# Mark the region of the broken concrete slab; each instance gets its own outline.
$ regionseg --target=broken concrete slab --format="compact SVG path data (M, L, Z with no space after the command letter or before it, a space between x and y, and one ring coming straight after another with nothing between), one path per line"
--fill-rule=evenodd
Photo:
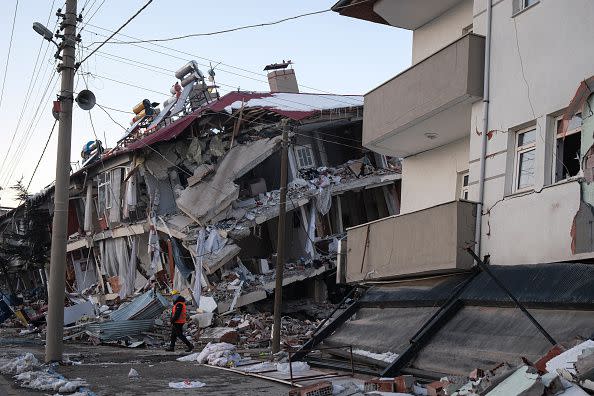
M218 342L237 343L239 336L235 328L229 327L211 327L205 329L200 336L200 340L208 342ZM234 340L236 342L229 342ZM225 339L225 341L222 340Z
M200 224L205 224L239 197L239 188L233 181L241 177L267 158L278 149L281 139L280 135L269 139L262 139L246 144L236 146L229 150L220 162L213 177L183 190L176 201L178 208Z
M225 264L231 260L239 254L242 249L233 243L229 243L219 250L219 251L204 255L202 259L203 261L203 267L209 275L216 271ZM190 252L194 255L196 254L195 244L190 248Z
M214 316L214 312L205 312L201 313L198 313L194 315L191 316L191 320L195 323L201 328L206 328L211 326L213 321Z
M217 308L217 304L214 298L213 297L205 296L201 296L199 305L199 309L200 309L205 312L210 313L214 312Z
M188 178L188 186L191 187L200 182L207 176L213 172L214 172L214 168L212 165L206 164L201 164L201 165L197 167L194 171L192 176Z

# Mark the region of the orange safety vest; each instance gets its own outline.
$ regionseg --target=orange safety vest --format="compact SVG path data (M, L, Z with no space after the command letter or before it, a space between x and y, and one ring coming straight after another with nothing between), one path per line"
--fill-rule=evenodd
M186 315L187 317L186 310L186 304L183 302L179 302L174 305L174 309L172 311L172 317L175 313L175 310L177 305L181 305L182 309L181 313L179 317L175 322L176 323L185 324L186 322Z

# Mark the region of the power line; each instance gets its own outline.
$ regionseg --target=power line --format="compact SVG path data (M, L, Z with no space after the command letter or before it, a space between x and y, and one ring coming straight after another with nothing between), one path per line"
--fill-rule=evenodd
M90 72L86 72L85 74L95 78L99 78L103 79L117 83L128 86L154 93L161 95L170 95L170 93L166 93L158 91L157 91L147 88L122 81L114 79L113 78L95 74Z
M103 58L118 62L150 71L168 76L170 75L164 71L171 73L175 73L175 71L127 58L99 51L95 56L103 57ZM313 110L321 110L318 108L310 104L281 97L274 97L274 101L264 98L260 98L258 99L271 104L277 106L279 101L305 106ZM147 88L137 86L127 83L112 79L110 81L118 82L123 84L132 86L149 91ZM237 87L227 84L217 82L218 85L230 88L235 91ZM303 111L302 107L290 106L292 105L285 105L297 111ZM357 104L357 105L349 103L349 107L361 106L361 104ZM331 101L337 101L332 97L325 97ZM143 65L151 68L144 67L138 65ZM149 68L159 69L160 70L154 70ZM100 78L103 76L94 75ZM109 80L109 77L104 77ZM151 90L151 92L157 92Z
M104 45L120 31L134 19L147 7L151 4L153 0L150 0L133 15L122 25L115 31L105 40L96 48L89 54L84 58L77 64L77 68L83 63L91 56L100 48Z
M225 63L221 61L211 59L163 45L154 43L147 43L153 46L191 57L196 59L200 59L212 63L258 76L262 77L266 77L265 74L253 71L240 67ZM177 56L136 44L130 44L130 45L149 51L185 61L187 61L187 58L182 58ZM268 81L243 75L227 70L219 68L218 71L257 81L262 83L268 85ZM303 84L299 84L301 87L322 93L333 94L332 92L327 91ZM111 30L95 25L89 23L88 26L110 33L114 33ZM136 37L120 33L116 35L136 40L141 40ZM86 31L106 38L108 36L94 31L88 30ZM355 103L340 100L335 98L333 100L347 104L352 105ZM117 43L122 40L112 40L111 43ZM198 63L204 67L210 67L210 65L202 64Z
M270 26L301 18L325 13L333 11L331 7L327 9L320 10L297 15L270 22L248 25L206 33L197 33L160 39L155 39L139 40L123 42L111 42L115 44L132 44L145 43L164 42L184 39L194 37L212 36L232 32L260 27ZM350 7L371 1L371 0L364 0L337 8L340 9ZM96 43L91 43L92 45Z
M40 157L34 169L26 189L28 191L32 181L34 177L46 150L53 134L53 132L57 123L57 120L55 120L53 125L50 131L50 133L44 147Z
M0 173L4 170L4 166L12 148L13 143L20 126L27 107L31 98L31 94L33 90L33 87L37 85L38 78L40 74L42 66L37 69L39 62L41 51L44 44L47 44L42 60L45 59L48 50L51 44L42 38L40 38L40 43L31 78L27 89L25 95L20 115L13 133L6 153L0 166ZM48 25L54 8L55 0L53 0L47 20L46 25Z
M112 121L123 129L126 130L126 128L119 123L106 111L102 105L97 104L97 105Z
M18 148L12 158L13 166L4 182L5 183L9 182L17 166L20 158L22 160L22 154L26 147L33 130L34 130L33 126L37 117L37 122L41 117L41 113L39 111L46 98L46 96L53 81L55 77L54 73L48 83L40 100L32 118L28 128L23 137L20 141ZM54 86L54 88L57 84L57 79Z
M2 88L0 92L0 109L2 104L5 87L5 85L7 74L10 58L13 39L16 19L19 4L19 0L16 0L16 3L13 16L11 32L5 67L3 79Z

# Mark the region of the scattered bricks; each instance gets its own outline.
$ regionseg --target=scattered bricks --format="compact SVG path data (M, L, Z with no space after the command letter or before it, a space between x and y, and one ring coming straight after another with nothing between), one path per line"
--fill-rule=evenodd
M220 337L220 341L235 345L239 343L239 333L236 331L231 331L224 334Z
M546 363L553 358L565 351L564 347L560 345L556 345L550 349L545 355L535 362L533 366L540 372L538 373L543 373L547 372L546 367Z
M411 375L402 375L395 378L394 377L395 391L401 393L405 393L412 392L414 383L414 377Z
M365 382L364 386L366 392L378 391L385 392L395 392L404 393L411 392L414 384L414 380L413 376L409 375L403 375L398 377L392 378L387 377L381 378L374 378L369 380Z
M468 374L469 379L475 381L485 376L485 374L483 370L479 368L476 368L478 369L474 369L471 373L470 371L469 376Z
M426 387L428 396L446 396L446 394L445 389L448 384L448 382L444 381L434 381L436 382L429 383Z
M289 396L333 396L333 388L332 383L328 381L324 381L316 384L303 387L299 388L291 389L289 392Z
M375 391L386 392L395 392L395 385L394 378L373 378L364 382L364 388L365 392L371 392Z

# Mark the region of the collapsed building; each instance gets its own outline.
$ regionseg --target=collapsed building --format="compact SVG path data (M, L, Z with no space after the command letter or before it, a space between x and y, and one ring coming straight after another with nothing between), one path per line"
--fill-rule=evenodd
M97 303L122 299L157 283L163 288L179 290L197 304L201 294L214 297L220 313L265 299L274 291L275 260L279 206L281 132L289 130L289 185L287 197L287 255L283 285L308 280L298 294L325 301L328 287L335 283L336 262L347 228L399 213L400 167L398 161L371 152L361 147L363 97L300 93L287 82L288 70L271 71L271 87L285 88L292 92L232 92L220 97L204 78L194 62L190 62L175 74L179 81L171 89L172 96L160 107L147 99L134 108L135 116L130 126L114 148L104 150L100 141L92 141L83 152L83 167L71 174L68 220L67 271L67 291L95 295ZM42 197L51 208L52 187ZM15 214L8 213L2 218L9 223Z

